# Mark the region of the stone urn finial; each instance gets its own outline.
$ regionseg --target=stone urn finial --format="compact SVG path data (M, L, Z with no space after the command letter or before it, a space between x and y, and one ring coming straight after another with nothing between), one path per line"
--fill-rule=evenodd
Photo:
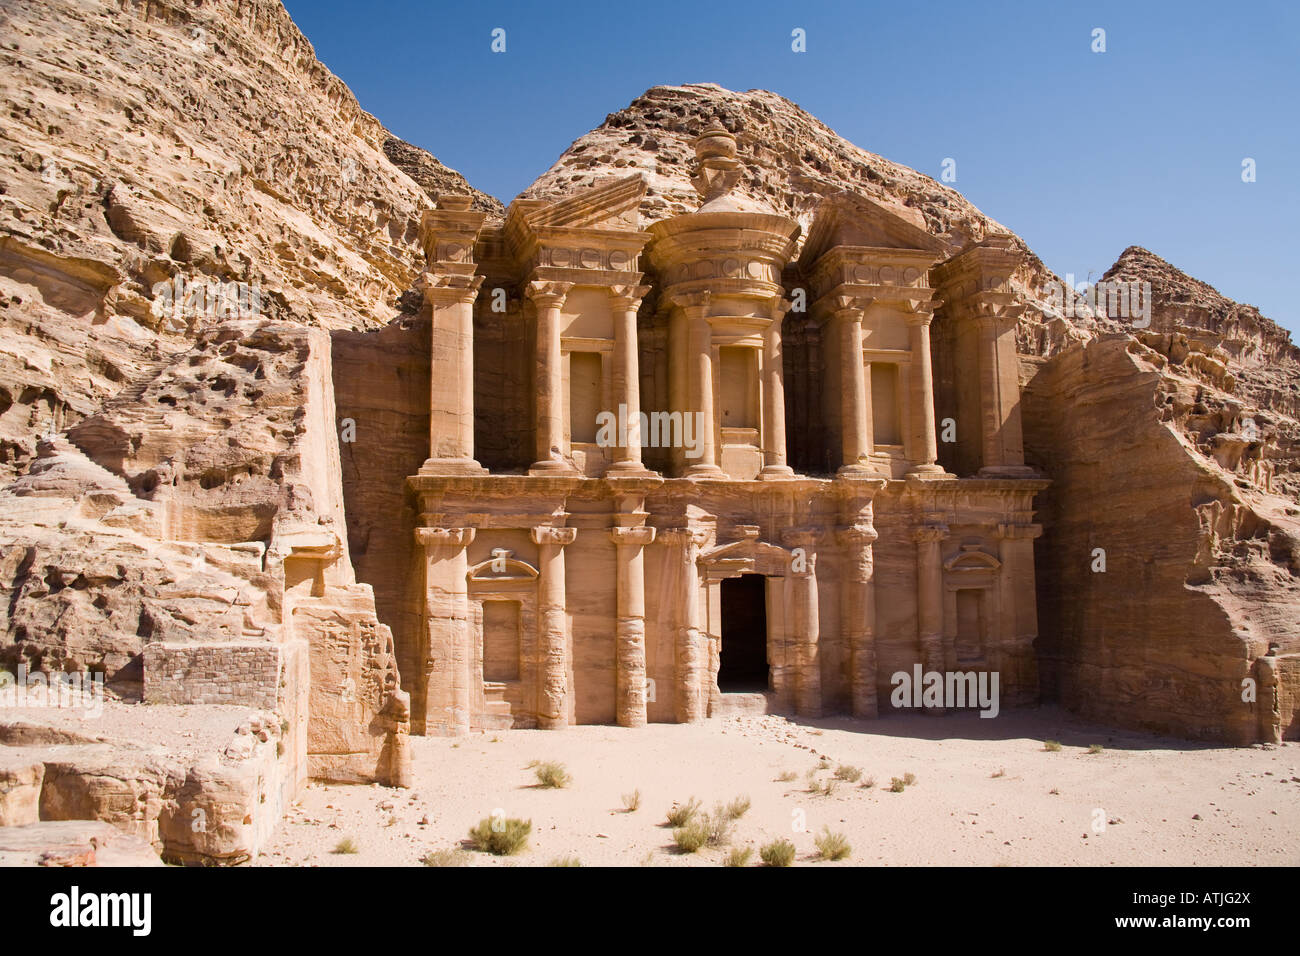
M736 157L737 150L736 137L716 119L697 136L694 145L698 167L691 181L705 204L728 193L739 180L742 172L740 164Z

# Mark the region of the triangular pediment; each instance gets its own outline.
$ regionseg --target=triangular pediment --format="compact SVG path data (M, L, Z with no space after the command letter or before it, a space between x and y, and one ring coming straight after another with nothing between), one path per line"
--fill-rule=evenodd
M806 268L811 267L826 252L839 246L891 249L939 254L947 250L946 244L907 218L896 209L856 193L840 192L827 197L818 207L800 260Z
M627 177L611 181L583 190L561 200L526 210L524 217L530 227L537 229L552 228L637 230L639 223L639 210L646 188L646 182L639 173Z

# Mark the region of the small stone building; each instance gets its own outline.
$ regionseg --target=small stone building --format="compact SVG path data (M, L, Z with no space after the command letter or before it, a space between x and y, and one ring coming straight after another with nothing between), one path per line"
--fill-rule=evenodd
M1018 261L1011 237L994 235L954 255L923 228L860 195L832 195L817 209L804 237L800 223L730 193L741 173L733 135L715 125L697 139L699 210L640 227L644 182L638 175L591 187L558 202L516 199L500 224L488 225L467 197L443 196L424 222L428 269L420 283L432 315L429 458L407 484L418 500L423 600L419 643L402 667L416 733L459 734L478 729L689 721L746 709L875 717L890 707L891 675L897 671L998 672L1002 707L1037 701L1033 498L1047 483L1023 464L1015 326L1020 310L1007 284Z

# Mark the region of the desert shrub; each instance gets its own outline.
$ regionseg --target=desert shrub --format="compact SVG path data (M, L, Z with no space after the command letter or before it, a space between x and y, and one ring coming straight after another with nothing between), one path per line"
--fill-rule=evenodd
M627 794L622 794L622 802L626 812L634 812L640 807L641 795L639 789Z
M339 841L331 852L335 854L355 854L360 851L355 841L350 837L345 837Z
M815 844L822 859L835 861L848 858L851 851L851 847L846 836L841 833L833 833L828 827L824 827L822 832L815 839Z
M552 859L548 865L551 867L581 867L582 865L578 856L568 856L566 857L557 857Z
M837 779L849 782L856 782L862 777L862 769L851 765L841 764L834 770L834 775Z
M899 793L904 792L906 784L903 778L893 777L889 788L890 792Z
M469 831L469 839L477 849L496 855L514 855L525 848L532 827L531 820L526 821L513 818L495 821L489 817L482 820Z
M797 779L797 774L793 771L787 770L782 772L775 778L777 782L791 782Z
M534 772L539 785L543 788L565 788L572 782L572 778L563 764L552 761L537 763L534 768Z
M910 786L914 785L918 780L912 772L905 772L903 779L905 785Z
M673 840L681 851L687 853L694 853L707 846L714 847L723 845L730 839L731 821L726 812L726 807L718 805L712 814L695 814L682 826L675 828L673 832Z
M742 796L734 799L724 807L724 811L727 819L733 821L739 819L747 813L751 806L751 800L746 796Z
M666 821L669 826L676 827L683 827L692 820L699 811L700 801L693 797L684 804L674 804L667 814Z
M748 866L752 858L753 852L753 847L745 846L747 847L736 847L732 848L725 861L725 866L730 867L743 867Z
M1045 740L1043 749L1046 751L1053 752L1057 752L1061 750L1061 745L1059 741L1051 740Z
M1088 754L1097 754L1102 753L1104 749L1103 744L1095 743L1088 746Z
M796 851L793 843L784 839L779 839L764 845L760 850L760 857L764 865L770 867L788 867L793 863Z

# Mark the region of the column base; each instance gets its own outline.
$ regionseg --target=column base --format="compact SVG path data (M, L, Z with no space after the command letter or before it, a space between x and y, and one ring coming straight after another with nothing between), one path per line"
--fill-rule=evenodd
M683 477L695 479L725 479L729 476L716 464L697 464L689 466L684 473Z
M611 464L605 471L605 477L654 477L656 473L646 468L641 461L618 461Z
M464 476L485 475L489 474L488 470L474 459L464 458L430 458L421 466L418 473L422 475L447 476Z
M555 475L570 476L579 474L577 468L570 463L562 460L547 459L547 460L535 462L529 467L528 474L533 476L542 475Z
M757 480L788 480L796 477L793 469L787 465L766 465L760 471L757 476Z
M981 468L977 473L977 477L984 478L1036 478L1040 477L1039 473L1031 467L1023 465L1003 465L1001 466L989 466Z
M952 478L956 476L949 473L940 465L933 463L916 464L907 470L907 475L922 478L935 479Z

